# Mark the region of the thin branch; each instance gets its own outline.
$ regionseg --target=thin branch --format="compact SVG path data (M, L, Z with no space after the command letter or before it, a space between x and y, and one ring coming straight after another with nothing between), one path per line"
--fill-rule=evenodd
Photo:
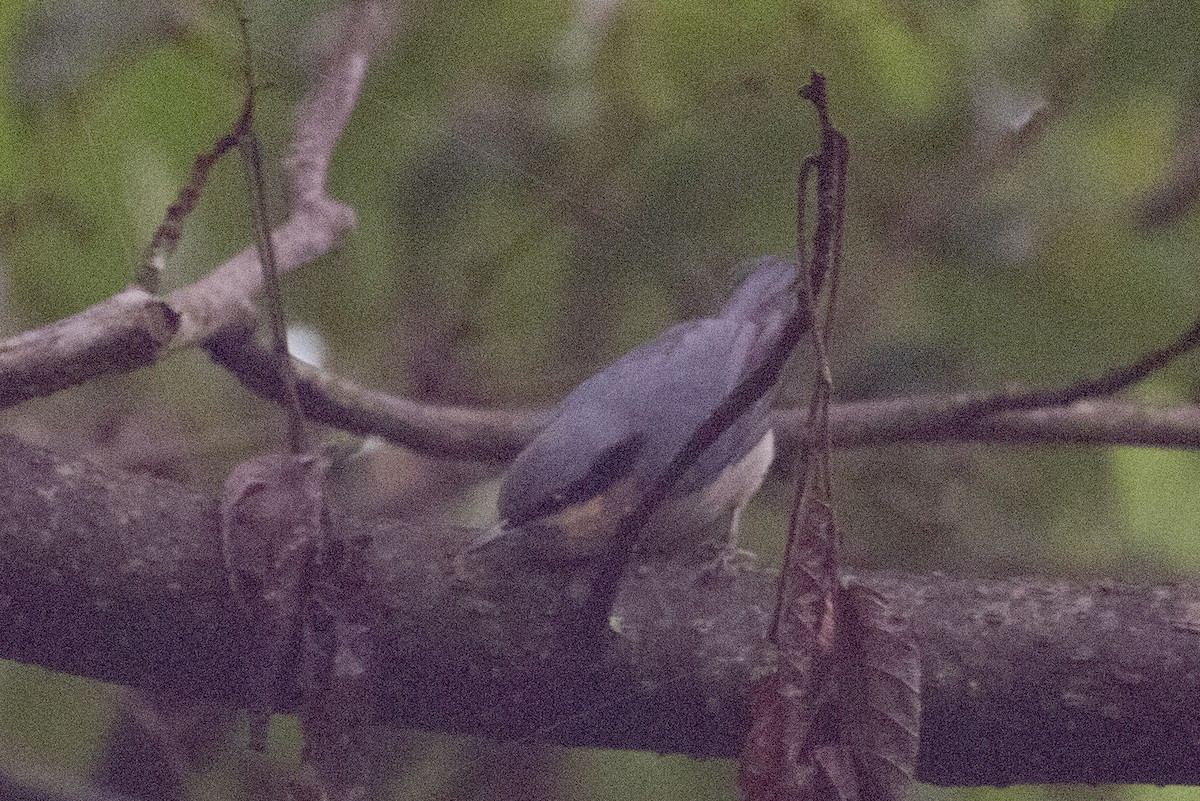
M996 413L981 419L959 419L958 411L974 401L966 396L921 396L888 400L844 403L831 405L830 433L834 447L865 447L911 442L964 442L1038 445L1121 445L1172 448L1200 448L1200 405L1183 405L1167 409L1110 401L1086 401L1055 408ZM433 457L504 462L514 457L546 423L551 410L512 410L440 406L416 402L371 389L298 360L293 360L302 408L313 421L364 436L380 436L389 442ZM268 400L279 401L281 389L270 354L244 332L228 332L205 343L211 357L252 391ZM799 438L808 413L802 409L779 409L774 412L774 425L784 445Z
M1163 369L1200 346L1200 317L1190 328L1165 347L1151 349L1130 364L1108 370L1098 378L1084 379L1064 387L978 396L964 395L938 399L926 405L910 402L907 411L889 422L890 434L901 439L915 438L918 431L938 431L937 440L948 441L955 438L949 433L958 430L987 430L989 421L1003 413L1040 411L1042 419L1048 419L1046 412L1083 401L1111 396L1137 383L1153 373ZM1193 432L1180 443L1180 447L1194 447L1195 437ZM1092 409L1086 406L1081 409L1085 416L1094 417ZM1153 442L1133 442L1127 444L1158 444ZM1027 423L1039 418L1034 415Z
M257 318L257 299L263 285L256 249L251 246L194 283L172 292L165 300L133 287L77 314L0 342L0 408L75 386L102 375L125 372L152 364L166 353L194 345L223 329L252 326ZM374 43L387 30L390 17L383 2L354 3L338 46L300 106L291 152L285 163L291 204L289 218L271 233L280 273L293 270L328 252L354 223L353 210L325 194L325 180L331 154L354 108Z
M338 141L357 103L359 91L367 73L370 57L377 45L387 37L395 21L396 11L393 3L376 0L360 0L346 5L347 17L339 37L339 44L322 68L322 77L316 81L298 108L295 134L290 153L283 159L291 209L302 208L310 204L320 207L331 202L326 192L329 163Z
M291 368L286 329L283 295L270 229L270 217L259 143L254 127L257 88L249 26L250 20L238 4L238 19L244 53L246 96L241 120L243 124L239 143L254 225L254 238L261 270L270 337L278 373L282 380L283 410L287 420L287 440L290 453L299 454L309 450L305 416L300 408L294 372Z
M173 253L182 235L185 221L195 208L199 201L211 170L227 152L237 146L242 121L240 118L233 131L224 135L207 151L196 157L189 180L180 190L174 202L169 206L162 222L156 229L139 266L135 280L136 284L152 294L158 294L166 261Z
M526 446L549 419L549 410L507 410L440 406L412 401L369 388L296 359L292 359L300 405L305 414L315 421L363 436L378 436L415 451L444 458L502 462L510 460ZM211 338L203 344L212 359L236 377L247 388L266 399L279 403L283 391L274 358L245 331L228 331Z
M1131 364L1110 369L1097 378L1081 380L1065 387L1012 393L998 393L965 403L955 414L961 419L985 417L1000 412L1046 408L1066 405L1089 398L1104 398L1115 394L1139 382L1155 372L1164 369L1176 360L1200 346L1200 317L1190 327L1167 346L1149 350Z
M912 442L945 443L961 442L1034 445L1135 446L1186 449L1200 448L1200 405L1183 405L1171 408L1160 408L1110 401L1080 401L1068 406L999 413L983 418L959 419L954 411L967 401L941 396L837 404L831 407L831 430L835 447L871 447ZM784 442L796 439L804 424L807 412L798 408L775 411L774 423Z
M280 273L288 272L328 252L355 223L353 209L327 195L326 180L331 154L353 111L374 44L387 28L389 17L382 2L353 3L336 48L298 108L295 131L289 155L282 160L288 189L290 217L271 233ZM172 345L177 348L197 343L222 330L251 326L257 317L256 299L262 288L262 275L255 248L251 246L195 283L172 293L168 300L182 315L181 330Z
M0 342L0 409L38 397L46 396L104 375L130 371L153 364L163 350L176 336L180 322L179 314L167 303L138 287L131 287L81 312L37 329L22 333Z

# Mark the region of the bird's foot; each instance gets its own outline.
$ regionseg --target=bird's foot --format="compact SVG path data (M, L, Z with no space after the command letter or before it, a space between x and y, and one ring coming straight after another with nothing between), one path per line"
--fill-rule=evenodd
M717 581L731 579L747 567L756 561L757 555L752 551L738 548L736 544L731 542L722 542L718 543L705 543L702 547L708 557L701 567L701 580L706 581Z

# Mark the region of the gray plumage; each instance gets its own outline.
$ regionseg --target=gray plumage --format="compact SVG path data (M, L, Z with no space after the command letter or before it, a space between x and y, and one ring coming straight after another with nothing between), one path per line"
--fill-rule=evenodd
M795 307L795 270L791 261L767 257L748 263L753 271L715 316L673 325L657 339L632 351L578 386L560 402L551 421L517 457L502 482L498 506L506 528L524 526L600 495L625 478L645 486L663 472L686 442L772 346ZM769 428L767 413L774 395L770 391L711 445L671 490L671 501L697 497L725 471L763 443ZM720 509L694 509L696 520L668 520L663 523L674 526L708 523ZM762 481L760 472L749 493ZM765 462L770 462L770 440Z

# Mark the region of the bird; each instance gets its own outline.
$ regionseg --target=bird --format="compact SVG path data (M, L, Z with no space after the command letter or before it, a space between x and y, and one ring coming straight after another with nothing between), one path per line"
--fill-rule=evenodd
M514 532L522 532L538 555L554 561L587 560L605 552L623 519L635 507L642 492L667 470L677 453L776 342L796 306L796 267L792 259L764 257L742 264L749 276L713 316L678 323L650 342L630 352L581 383L556 405L548 423L517 456L502 479L497 506L501 522L475 544L480 547ZM775 446L768 413L778 386L773 386L710 444L669 490L639 533L637 550L642 554L682 555L718 553L709 565L726 568L738 557L737 540L741 512L761 485L773 459Z

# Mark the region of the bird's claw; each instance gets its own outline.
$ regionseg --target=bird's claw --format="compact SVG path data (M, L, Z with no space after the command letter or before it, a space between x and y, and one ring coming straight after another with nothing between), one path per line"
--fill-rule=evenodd
M712 543L706 545L705 550L710 550L714 554L704 562L701 568L701 580L710 581L727 580L734 577L746 567L756 561L757 555L752 551L739 548L734 543Z

